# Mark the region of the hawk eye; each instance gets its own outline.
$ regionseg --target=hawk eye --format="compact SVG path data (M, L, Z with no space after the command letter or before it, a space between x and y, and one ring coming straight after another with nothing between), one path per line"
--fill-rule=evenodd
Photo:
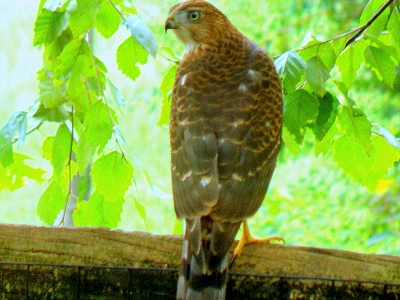
M199 11L191 11L190 13L189 11L188 18L193 21L194 21L199 19L200 15Z

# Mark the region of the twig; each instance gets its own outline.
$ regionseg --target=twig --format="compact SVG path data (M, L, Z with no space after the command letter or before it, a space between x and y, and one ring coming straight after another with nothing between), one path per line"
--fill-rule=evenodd
M73 159L73 152L74 132L74 108L72 105L71 110L71 124L72 122L71 131L71 136L68 163L68 172L69 180L68 189L64 210L62 216L62 217L58 226L60 226L64 224L68 203L72 193L72 174L71 163Z
M394 0L388 0L367 22L363 25L334 37L320 42L316 44L311 45L307 45L299 48L294 49L295 52L299 52L305 50L309 48L316 47L326 43L329 43L342 38L355 32L354 36L351 37L346 43L342 51L345 49L359 37L385 10L388 6L394 2ZM272 57L272 59L276 59L281 55L277 55Z
M393 0L388 0L369 20L362 26L358 28L356 34L346 42L346 44L343 50L348 47L351 43L355 42L356 39L373 23L389 6L391 4L395 1Z
M39 129L40 127L43 123L43 121L38 122L35 126L34 126L28 130L25 134L26 135L28 135ZM12 141L13 144L18 141L18 137L15 137Z

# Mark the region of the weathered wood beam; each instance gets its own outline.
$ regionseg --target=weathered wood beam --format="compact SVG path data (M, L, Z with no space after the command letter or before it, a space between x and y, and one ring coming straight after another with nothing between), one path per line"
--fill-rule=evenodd
M78 228L72 229L8 225L0 225L0 299L32 299L38 297L54 299L98 299L173 299L180 260L181 237L176 236L163 236L140 232L126 232L96 228ZM361 295L363 299L398 299L400 292L400 257L362 254L344 251L314 248L267 244L246 247L242 256L237 259L232 269L227 292L227 299L288 299L292 297L307 299L318 296L322 299L351 299Z

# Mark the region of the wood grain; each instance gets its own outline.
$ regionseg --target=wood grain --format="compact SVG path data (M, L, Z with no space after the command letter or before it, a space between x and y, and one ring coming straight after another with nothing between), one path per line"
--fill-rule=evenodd
M8 225L0 225L0 295L5 299L15 299L7 296L22 293L29 294L34 291L42 296L52 292L52 298L56 300L54 284L56 272L60 280L58 291L73 290L70 300L79 298L77 290L83 293L91 291L85 288L93 279L99 287L110 286L107 291L119 290L120 299L128 299L134 295L136 299L155 299L153 293L165 286L166 291L160 299L173 299L176 276L180 261L181 237L155 235L142 232L126 232L101 228L77 228L73 229ZM323 298L336 293L371 295L400 295L400 257L362 254L337 250L270 244L246 246L242 256L237 259L231 273L227 295L232 299L275 299L295 299L297 294L306 298L319 293ZM44 290L27 286L27 274L32 285L47 286ZM53 282L51 288L45 283L49 280ZM80 288L72 288L77 281ZM116 296L111 296L103 299L112 299ZM42 267L35 264L47 264Z

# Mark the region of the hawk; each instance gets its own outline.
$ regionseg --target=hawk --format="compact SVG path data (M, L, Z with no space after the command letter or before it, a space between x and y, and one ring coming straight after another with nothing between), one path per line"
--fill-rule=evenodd
M283 110L281 85L272 61L264 50L247 38L234 27L223 13L205 0L190 0L171 6L164 30L171 29L185 46L185 52L177 70L172 95L170 120L171 172L175 212L178 218L185 221L184 239L182 249L182 261L177 290L177 299L225 299L226 281L228 265L228 252L242 222L256 213L264 198L274 170L280 145ZM249 231L244 225L244 243L248 242Z

